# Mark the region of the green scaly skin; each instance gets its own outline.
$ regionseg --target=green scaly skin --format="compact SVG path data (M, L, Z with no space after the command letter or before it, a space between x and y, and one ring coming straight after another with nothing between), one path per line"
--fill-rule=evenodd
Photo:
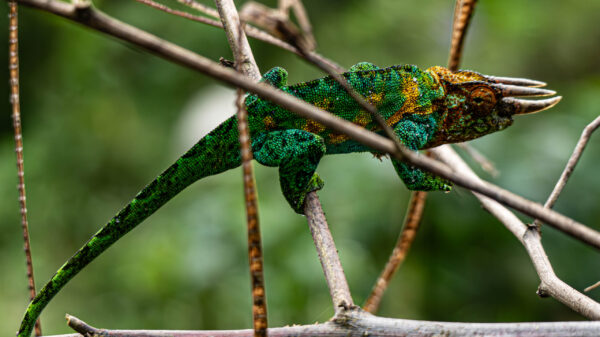
M359 63L343 74L353 88L374 105L408 148L418 150L446 143L472 139L504 128L512 123L511 114L492 113L496 106L479 109L472 96L474 86L478 88L487 85L479 73L465 72L458 78L444 68L436 67L423 71L414 66L395 66L382 69L368 63ZM101 253L188 186L201 178L217 174L240 165L240 151L236 118L232 117L208 134L146 187L61 267L30 304L25 313L18 336L28 337L42 310L66 283ZM305 193L323 188L323 182L314 171L323 155L373 151L363 145L316 122L304 119L266 100L249 94L246 101L254 158L263 165L279 167L281 188L286 199L297 213L302 213ZM264 75L263 80L296 97L370 130L382 132L369 114L360 108L341 86L329 77L287 86L287 72L281 68L275 68ZM397 172L410 190L448 190L452 187L448 181L396 160L391 160ZM495 90L494 95L501 95Z

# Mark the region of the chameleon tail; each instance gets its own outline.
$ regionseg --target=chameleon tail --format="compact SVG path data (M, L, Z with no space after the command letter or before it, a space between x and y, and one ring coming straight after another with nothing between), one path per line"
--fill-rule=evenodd
M204 177L217 174L240 165L240 153L236 118L230 118L202 139L153 181L137 194L135 198L102 228L61 267L31 302L26 311L18 333L18 337L29 337L35 322L45 307L60 290L65 285L80 271L111 245L135 227L181 191L194 182Z

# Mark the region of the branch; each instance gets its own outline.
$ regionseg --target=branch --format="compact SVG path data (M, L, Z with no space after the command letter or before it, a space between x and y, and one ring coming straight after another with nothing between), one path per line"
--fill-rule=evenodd
M232 0L217 0L216 3L225 32L230 46L235 57L236 66L242 73L257 82L261 77L260 73L249 44L241 25L240 19L238 13Z
M600 304L587 297L571 287L558 278L555 273L541 243L541 239L539 233L535 227L528 227L522 222L511 212L495 201L476 193L473 193L480 201L485 209L497 218L516 236L526 249L541 281L541 283L538 289L538 294L552 296L562 303L586 317L591 319L600 320ZM460 172L475 179L479 179L475 174L449 146L442 146L431 151L455 170Z
M588 244L600 249L600 233L585 226L563 215L489 183L457 173L442 163L419 155L404 148L398 150L392 141L349 122L341 119L281 91L264 84L258 84L230 69L226 69L211 61L195 53L127 24L112 18L91 7L76 7L70 4L54 0L18 0L23 4L48 11L129 42L163 58L201 72L227 83L258 95L303 117L314 120L363 144L379 152L388 153L396 159L402 160L452 181L456 184L489 197L532 217L538 218L548 224Z
M541 323L456 323L382 318L371 315L361 310L356 309L337 316L331 321L325 323L309 325L298 325L268 329L269 336L276 337L306 337L321 336L334 337L385 336L389 337L398 336L409 336L413 337L426 336L447 336L462 337L473 336L505 337L514 336L543 337L596 337L600 328L600 322L563 322ZM67 315L68 325L78 332L85 336L110 337L252 337L252 330L218 330L212 331L168 330L115 330L97 329L73 316ZM82 337L78 334L49 336L50 337Z
M305 213L310 229L325 276L333 303L335 312L339 313L350 308L354 307L354 305L345 275L331 234L319 200L315 191L307 193L305 200Z
M600 125L600 116L585 127L579 139L567 164L548 199L544 205L545 208L552 208L566 184L581 156L592 134ZM537 227L540 225L539 221L537 220L533 223Z

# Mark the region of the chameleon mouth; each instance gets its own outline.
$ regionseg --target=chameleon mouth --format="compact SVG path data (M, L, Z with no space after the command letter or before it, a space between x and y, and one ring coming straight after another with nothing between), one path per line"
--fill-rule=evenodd
M486 79L494 84L492 86L500 90L504 97L501 100L505 107L510 107L511 115L521 115L534 113L548 109L557 104L563 98L560 96L539 100L529 100L514 98L514 96L521 97L551 96L556 94L554 90L540 89L547 84L540 81L520 78L485 76Z

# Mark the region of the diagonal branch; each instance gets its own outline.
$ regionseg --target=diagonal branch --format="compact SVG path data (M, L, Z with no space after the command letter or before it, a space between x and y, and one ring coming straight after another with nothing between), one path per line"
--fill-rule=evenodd
M592 134L600 125L600 116L585 127L573 151L573 152L566 165L550 196L544 205L545 208L552 208L570 177L582 154ZM539 220L536 219L534 224L537 228L540 224Z
M539 232L533 227L529 228L507 209L495 201L477 193L473 193L480 201L485 209L491 213L503 223L507 229L513 233L526 249L541 281L541 283L538 289L538 294L552 297L588 318L597 320L600 319L600 304L587 297L571 287L558 278L555 273L541 243L541 238ZM479 179L475 174L449 146L442 146L431 150L437 156L455 170L460 172L475 179Z
M340 261L339 256L320 203L315 191L307 193L305 201L305 213L309 226L325 276L333 303L336 315L355 306L354 305L346 278Z

